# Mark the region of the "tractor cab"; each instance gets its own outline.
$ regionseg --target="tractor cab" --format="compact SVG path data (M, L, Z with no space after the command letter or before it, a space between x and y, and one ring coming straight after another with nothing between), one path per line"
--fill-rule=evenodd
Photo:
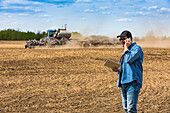
M53 39L54 38L54 34L55 34L57 30L49 30L47 31L48 35L45 39Z
M56 29L54 30L50 30L46 31L48 32L48 36L44 39L56 40L54 39L61 40L69 40L70 36L71 38L71 33L66 30L66 28L62 28L57 30Z
M56 31L57 30L48 30L48 35L49 37L53 37L53 36Z

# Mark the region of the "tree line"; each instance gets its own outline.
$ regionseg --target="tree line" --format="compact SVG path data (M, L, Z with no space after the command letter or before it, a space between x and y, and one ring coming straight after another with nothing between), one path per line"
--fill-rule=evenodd
M9 29L5 30L1 30L0 33L0 40L34 40L32 39L41 40L39 39L44 38L48 35L47 34L46 32L40 32L36 33L28 31L26 32L24 32L12 29ZM73 32L71 33L73 37L81 37L83 36L79 33L77 32Z
M47 37L47 33L45 32L39 33L41 32L36 33L28 31L26 32L19 31L11 29L6 29L8 30L1 30L0 33L0 40L26 40L33 39L40 40L40 39L45 37L46 35Z

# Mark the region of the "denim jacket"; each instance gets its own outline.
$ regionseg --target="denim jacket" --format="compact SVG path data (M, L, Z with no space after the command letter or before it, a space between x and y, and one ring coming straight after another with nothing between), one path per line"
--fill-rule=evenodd
M124 84L129 83L135 80L137 80L137 82L139 82L141 87L142 87L143 75L143 69L142 65L143 61L143 57L144 55L142 50L140 46L135 43L137 42L133 43L129 46L128 50L124 51L122 54L122 56L120 60L120 65L123 58L124 57L123 63L122 66L123 66L122 69L122 76L120 81L120 76L121 66L119 67L119 71L117 71L117 74L119 74L119 76L116 86L121 87L121 84Z

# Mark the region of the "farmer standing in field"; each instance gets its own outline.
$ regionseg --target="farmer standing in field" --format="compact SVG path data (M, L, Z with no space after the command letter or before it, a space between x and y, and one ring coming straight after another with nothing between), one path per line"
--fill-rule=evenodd
M119 69L117 68L112 68L113 71L117 72L118 75L119 73L119 77L116 86L121 87L122 103L123 109L124 109L126 113L136 113L137 111L137 107L138 97L140 90L141 86L142 88L143 73L143 69L142 65L143 61L143 52L140 46L135 43L137 42L132 43L132 34L128 31L126 30L116 37L121 41L123 48L124 46L124 51L120 60L120 65Z

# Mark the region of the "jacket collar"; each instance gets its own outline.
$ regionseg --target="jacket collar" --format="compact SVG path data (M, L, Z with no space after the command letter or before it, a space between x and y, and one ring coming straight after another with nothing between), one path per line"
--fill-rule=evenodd
M129 51L135 44L136 46L136 42L132 43L129 47Z

